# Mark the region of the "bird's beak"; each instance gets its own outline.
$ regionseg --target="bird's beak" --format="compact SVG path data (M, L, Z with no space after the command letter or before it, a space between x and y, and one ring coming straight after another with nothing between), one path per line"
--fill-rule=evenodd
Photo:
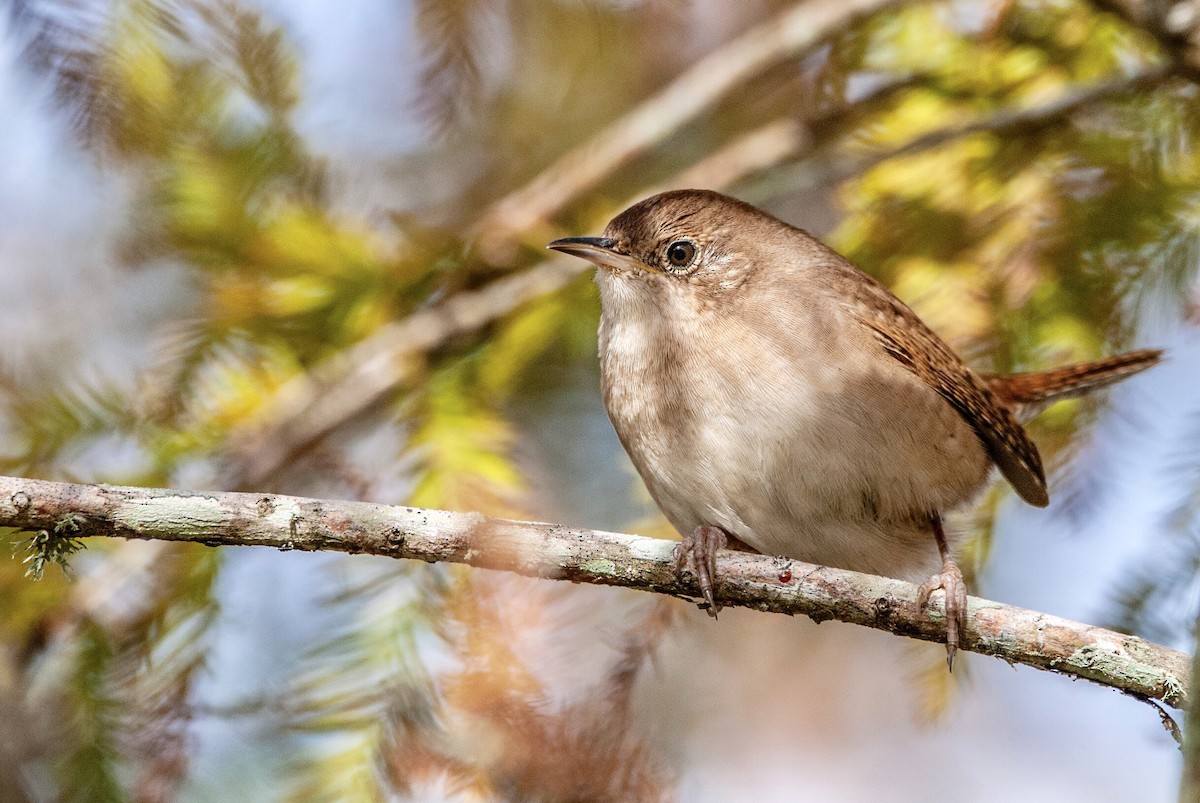
M632 256L616 251L616 241L610 238L600 237L569 237L556 240L548 244L547 248L585 259L599 267L620 270L650 270L651 268Z

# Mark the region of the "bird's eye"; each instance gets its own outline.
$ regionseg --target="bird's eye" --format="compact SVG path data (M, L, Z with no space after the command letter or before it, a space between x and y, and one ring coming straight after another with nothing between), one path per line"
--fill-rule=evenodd
M680 240L671 243L666 252L667 258L671 265L677 267L685 267L691 263L695 256L696 250L695 244L688 240Z

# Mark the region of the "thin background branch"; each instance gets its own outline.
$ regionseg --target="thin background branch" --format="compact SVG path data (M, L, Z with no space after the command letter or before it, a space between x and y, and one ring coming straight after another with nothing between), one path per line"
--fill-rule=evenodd
M656 94L580 146L568 152L523 187L492 205L474 228L480 253L488 260L503 264L522 235L536 229L616 170L683 127L770 66L800 54L854 20L894 4L897 0L815 0L795 5L710 53Z

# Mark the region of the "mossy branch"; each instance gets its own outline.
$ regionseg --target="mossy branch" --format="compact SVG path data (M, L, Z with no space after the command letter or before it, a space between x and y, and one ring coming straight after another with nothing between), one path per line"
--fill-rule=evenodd
M334 551L463 564L542 578L627 587L689 599L697 595L693 582L675 577L672 541L542 523L494 519L477 514L263 494L200 492L59 483L0 476L0 526L47 532L70 520L72 538L96 536L197 542L211 546L266 546L284 550ZM1037 612L971 597L963 649L1105 685L1142 699L1158 700L1178 709L1186 704L1191 659L1183 653L1127 635ZM945 629L939 594L925 611L916 606L916 586L903 581L738 552L721 554L718 597L723 604L789 614L803 614L817 621L835 619L926 641L942 641Z

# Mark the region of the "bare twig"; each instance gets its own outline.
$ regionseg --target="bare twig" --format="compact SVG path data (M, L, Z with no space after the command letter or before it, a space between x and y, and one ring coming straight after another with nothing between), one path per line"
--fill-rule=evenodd
M1157 702L1144 696L1129 692L1124 692L1129 696L1150 706L1159 717L1163 728L1182 751L1184 744L1184 736L1178 724L1170 714ZM1195 669L1193 666L1193 674Z
M522 188L492 205L473 229L480 253L487 259L504 263L517 235L537 228L617 169L660 142L714 106L729 93L773 65L796 56L855 19L893 4L897 0L811 0L798 4L713 51L636 108L575 149L569 151Z
M979 133L1012 134L1027 134L1061 123L1077 112L1105 100L1159 84L1176 73L1173 67L1156 67L1131 75L1067 93L1056 99L1027 108L1007 109L965 124L938 129L917 137L896 147L835 160L817 159L777 171L754 188L753 194L763 196L824 184L834 184L863 173L887 161L927 151L961 138Z
M437 348L456 336L474 332L508 314L526 302L555 292L588 268L578 260L554 259L495 281L475 291L461 292L382 329L312 370L289 381L265 405L261 413L239 431L231 434L219 487L252 489L275 474L300 452L334 430L373 408L406 383L414 367L413 358Z
M70 517L78 537L99 536L197 542L209 545L269 546L287 550L363 553L436 562L446 561L546 578L620 586L688 598L696 596L694 585L676 578L671 541L547 524L486 518L477 514L259 494L205 493L70 484L0 476L0 526L52 531L56 524ZM963 649L1083 679L1179 707L1187 703L1191 659L1183 653L1134 637L1036 612L971 597ZM946 632L940 605L922 611L916 604L916 586L907 582L739 552L722 553L719 598L723 604L791 614L804 614L817 621L836 619L922 640L941 641Z
M743 135L677 175L668 183L647 188L638 194L638 198L630 199L631 203L666 189L685 188L720 190L729 187L747 176L770 168L797 156L810 148L813 138L809 127L793 119L784 118L766 124Z

